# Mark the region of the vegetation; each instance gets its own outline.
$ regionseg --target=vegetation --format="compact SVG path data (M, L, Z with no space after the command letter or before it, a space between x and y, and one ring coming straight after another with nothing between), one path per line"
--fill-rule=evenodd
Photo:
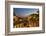
M14 16L13 22L14 20L13 26L17 28L29 27L38 27L39 25L39 11L37 12L38 14L31 14L31 15L27 17L23 17L22 19L22 17Z

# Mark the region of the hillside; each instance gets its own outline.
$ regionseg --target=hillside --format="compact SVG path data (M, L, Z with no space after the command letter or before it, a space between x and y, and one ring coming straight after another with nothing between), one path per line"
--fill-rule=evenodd
M13 21L14 23L13 22L14 28L16 27L17 28L29 27L38 27L39 25L39 14L32 14L26 17L23 17L13 16Z

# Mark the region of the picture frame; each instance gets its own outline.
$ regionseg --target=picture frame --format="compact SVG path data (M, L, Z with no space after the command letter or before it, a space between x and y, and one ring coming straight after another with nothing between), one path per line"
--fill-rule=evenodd
M35 3L35 2L20 2L20 1L7 1L5 2L5 23L7 24L5 25L5 32L6 32L6 34L8 36L8 35L18 35L18 34L38 34L38 33L44 33L45 32L45 3ZM33 25L33 28L28 26L28 27L26 26L26 29L24 25L23 28L21 28L22 26L20 27L20 25L19 25L19 28L16 28L16 27L18 27L17 25L15 25L15 29L13 30L13 28L14 26L13 26L13 16L17 14L13 14L13 9L14 9L14 13L16 12L17 13L17 10L20 11L19 13L21 12L21 16L23 16L23 17L25 16L26 17L25 13L26 14L26 10L36 11L35 12L33 12L33 15L34 13L37 12L37 9L39 11L39 17L40 18L38 22L40 26L35 26ZM24 14L24 16L22 15L22 13ZM23 22L23 25L25 21ZM21 11L21 10L23 10ZM25 12L24 11L25 10ZM37 28L37 27L39 27ZM15 10L16 10L16 11ZM23 12L22 12L23 11ZM18 15L19 16L19 15ZM16 19L15 19L16 20ZM16 23L15 23L16 24ZM28 28L29 27L29 28ZM30 29L31 28L31 29Z

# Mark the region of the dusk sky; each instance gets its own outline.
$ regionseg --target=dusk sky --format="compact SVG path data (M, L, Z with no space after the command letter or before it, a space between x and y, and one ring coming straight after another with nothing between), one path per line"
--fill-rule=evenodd
M37 13L38 9L32 8L13 8L14 14L16 14L16 16L18 16L25 17L34 13Z

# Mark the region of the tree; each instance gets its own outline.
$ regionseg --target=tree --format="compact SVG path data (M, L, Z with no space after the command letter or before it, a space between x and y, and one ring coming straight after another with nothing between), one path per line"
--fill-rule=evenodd
M33 23L33 26L36 26L37 22L38 20L39 22L39 15L37 14L32 14L31 16L33 17L29 20Z
M39 15L39 8L37 12Z

